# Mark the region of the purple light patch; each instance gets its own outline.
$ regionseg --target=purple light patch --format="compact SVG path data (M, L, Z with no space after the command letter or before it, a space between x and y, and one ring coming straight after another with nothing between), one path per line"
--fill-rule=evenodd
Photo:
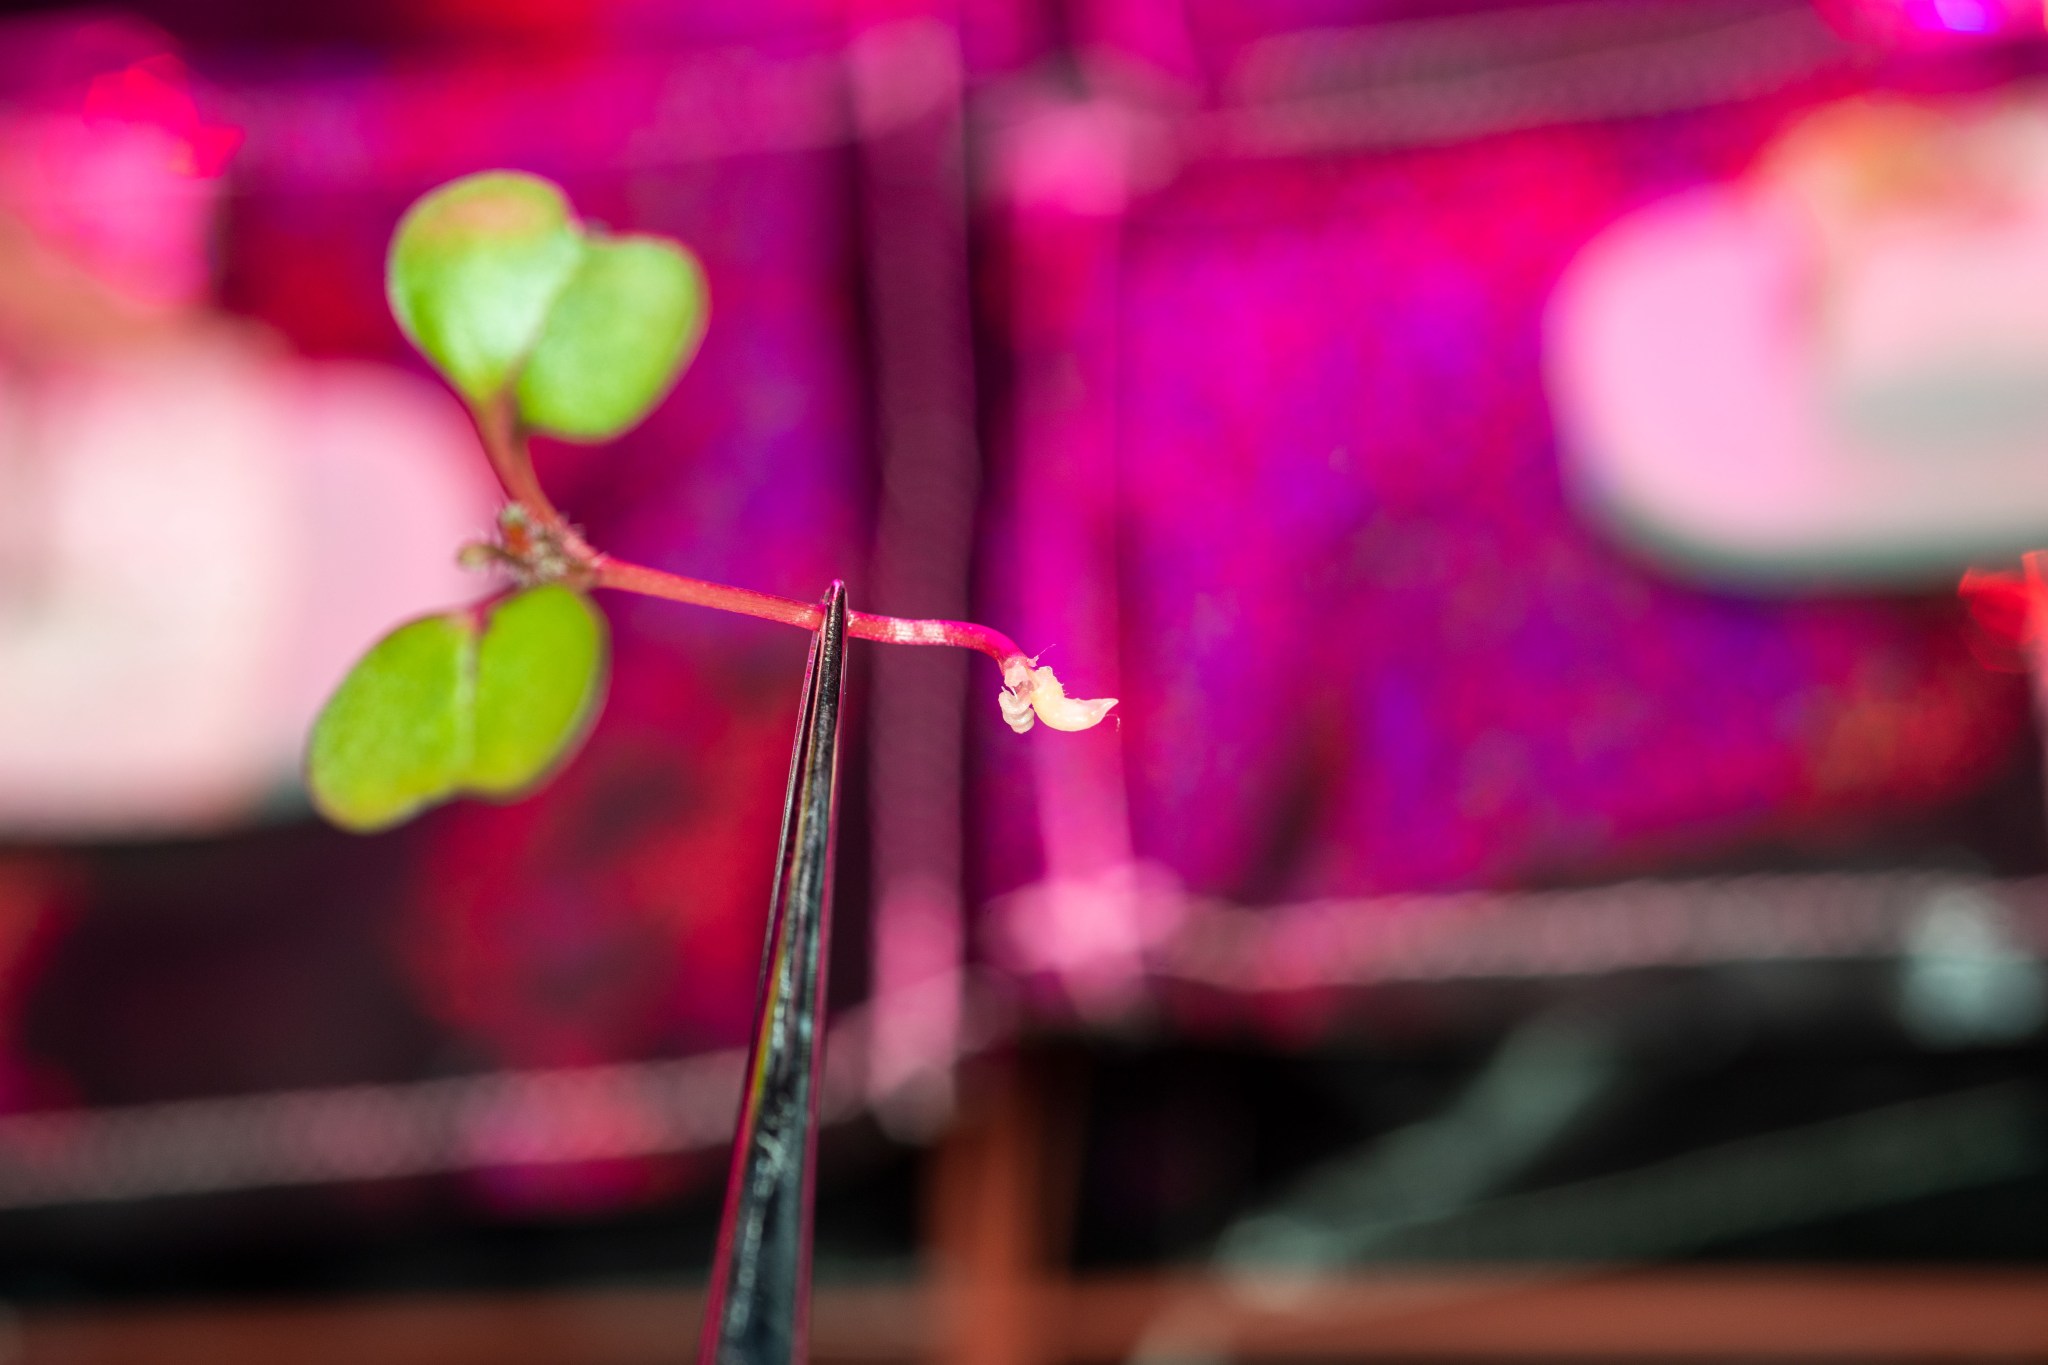
M1941 26L1953 32L1975 34L1988 32L1992 28L1993 16L1985 0L1932 0L1933 11Z

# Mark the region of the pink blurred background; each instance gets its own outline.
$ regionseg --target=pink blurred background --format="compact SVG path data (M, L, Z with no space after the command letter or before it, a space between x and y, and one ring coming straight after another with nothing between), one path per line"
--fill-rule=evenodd
M493 502L465 419L389 320L380 275L390 228L412 198L454 175L506 165L558 179L588 218L686 241L710 276L711 331L673 396L614 448L543 447L542 478L597 545L640 562L806 599L840 576L862 609L982 619L1043 654L1078 696L1118 695L1116 723L1082 735L1008 732L982 660L877 647L856 660L826 1159L825 1278L913 1286L914 1342L820 1308L825 1355L1092 1359L1253 1341L1208 1281L1087 1306L1091 1272L1277 1266L1334 1278L1323 1354L1522 1348L1354 1325L1359 1264L2040 1262L2048 1179L2037 1138L2048 854L2027 677L1987 665L1953 584L2048 539L2048 294L2047 200L2030 198L2047 37L2038 8L1992 0L1592 0L1515 4L1082 0L368 3L322 13L227 0L164 0L132 9L46 7L0 23L0 1293L39 1306L173 1295L609 1284L697 1276L748 1017L804 638L765 624L610 596L617 651L607 712L576 763L528 802L450 807L371 841L319 828L295 788L303 725L349 659L390 623L477 592L451 561ZM1859 1120L1983 1162L1914 1160L1815 1210L1786 1195L1734 1227L1616 1212L1516 1242L1497 1202L1658 1169L1733 1141L1788 1144L1775 1192L1840 1162L1810 1132ZM1744 1342L1624 1333L1622 1351L1863 1350L1855 1316L1815 1310ZM1888 287L1910 247L1925 285L1876 343L1843 319ZM1064 1354L1043 1331L1046 1282L1118 1328ZM2018 1290L1978 1306L1995 1350L2048 1346ZM1898 105L1926 120L1796 144L1819 113ZM1912 172L1953 145L1982 158L1928 189ZM92 1338L105 1360L170 1349L168 1337ZM1527 1083L1534 1110L1487 1109L1488 1086ZM1401 1166L1400 1134L1468 1164ZM1530 1327L1533 1355L1598 1348Z

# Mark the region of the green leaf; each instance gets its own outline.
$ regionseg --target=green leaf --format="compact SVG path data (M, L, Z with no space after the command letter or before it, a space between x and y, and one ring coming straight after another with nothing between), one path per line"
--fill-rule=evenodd
M379 641L346 677L315 722L308 753L308 785L316 808L338 826L366 832L399 823L421 808L445 798L453 790L469 759L465 708L475 627L466 613L425 618L403 625Z
M404 333L471 402L482 403L504 390L540 336L551 306L577 270L585 245L562 190L545 180L518 172L496 171L461 178L431 192L411 206L395 232L387 264L387 289L392 310Z
M475 686L474 748L463 785L489 796L514 796L539 781L577 745L595 714L605 684L607 635L603 616L585 596L560 586L542 586L517 595L495 610L481 642Z
M474 610L431 616L401 626L375 645L347 676L316 720L307 757L307 783L316 808L335 824L362 833L388 828L429 806L466 791L495 799L517 796L539 782L580 744L599 708L605 684L608 647L604 618L585 596L551 584L523 591L493 606L484 620Z
M573 440L594 441L612 438L639 422L669 390L702 341L709 309L705 276L695 257L676 243L652 236L591 239L579 270L557 298L516 382L520 415L532 426Z

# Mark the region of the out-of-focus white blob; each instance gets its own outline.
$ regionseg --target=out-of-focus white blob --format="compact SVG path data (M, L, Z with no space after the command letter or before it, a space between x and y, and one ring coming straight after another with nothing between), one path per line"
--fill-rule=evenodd
M487 525L493 501L488 472L457 404L424 381L372 366L304 363L227 327L26 375L0 369L0 833L55 838L158 836L220 829L247 819L278 797L295 810L299 761L311 716L357 654L397 620L476 596L477 584L453 564L454 547Z
M1174 939L1186 922L1191 907L1184 887L1172 871L1154 862L1138 861L1115 864L1086 875L1048 878L999 897L987 910L989 948L996 963L1015 974L1049 976L1059 981L1084 1015L1106 1022L1140 1002L1155 953Z
M153 33L121 20L90 19L56 28L5 26L0 47L59 58L69 51L129 54L76 88L63 82L0 113L0 837L79 838L161 836L218 830L274 810L304 810L297 773L309 720L355 655L398 620L474 597L479 589L453 565L453 548L488 526L494 492L473 432L455 401L424 381L378 367L310 363L292 356L275 336L211 310L209 257L223 172L241 133L209 116L186 70Z
M2048 984L2002 904L1983 891L1956 887L1934 896L1909 927L1900 973L1898 1005L1902 1021L1917 1040L1930 1049L2009 1044L2036 1033L2048 1017Z
M1098 724L1118 702L1116 698L1092 699L1069 698L1052 668L1035 666L1035 659L1015 659L1006 663L1004 670L1005 687L998 697L1005 720L1019 734L1029 732L1036 720L1041 720L1051 728L1069 732L1089 729Z
M1845 101L1794 125L1744 181L1687 193L1626 217L1584 249L1558 287L1547 316L1548 377L1568 483L1617 530L1654 554L1696 574L1736 579L1949 583L1962 567L2048 540L2048 93L2036 87L1983 101Z

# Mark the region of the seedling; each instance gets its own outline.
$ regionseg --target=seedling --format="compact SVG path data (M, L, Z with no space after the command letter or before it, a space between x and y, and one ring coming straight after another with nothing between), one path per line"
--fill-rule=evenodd
M397 226L387 263L387 290L398 325L467 402L492 468L508 498L490 540L462 547L461 563L499 575L502 586L471 606L406 622L379 641L345 677L314 723L306 765L314 805L333 823L361 833L384 829L457 795L509 800L531 790L573 755L601 708L608 668L608 631L592 591L618 590L749 615L813 631L823 623L821 606L629 563L600 552L551 502L535 474L528 438L535 431L577 442L607 442L634 426L668 393L699 347L709 314L705 276L694 255L673 241L646 235L615 235L577 219L559 187L532 175L497 170L450 182L415 202ZM1020 734L1040 721L1057 730L1083 730L1098 724L1116 701L1068 698L1058 678L998 630L962 621L900 618L848 611L846 634L885 643L958 646L987 654L1002 670L1002 716Z

